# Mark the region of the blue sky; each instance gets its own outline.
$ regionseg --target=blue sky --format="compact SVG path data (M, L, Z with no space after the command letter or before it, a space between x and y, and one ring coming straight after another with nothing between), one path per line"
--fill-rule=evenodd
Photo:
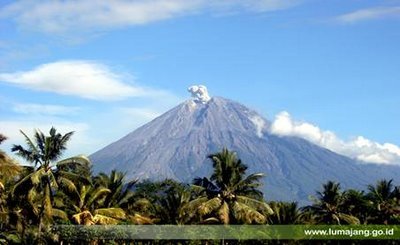
M335 133L334 150L353 157L387 163L399 162L400 156L400 95L400 0L369 1L351 0L346 1L286 0L210 1L206 0L102 1L8 1L0 0L0 132L10 137L3 149L14 143L22 143L18 130L22 129L29 134L35 127L47 132L52 124L63 132L76 130L67 155L82 153L89 154L114 141L189 97L186 88L193 84L205 84L211 94L233 99L257 110L268 119L289 122L292 128L276 131L284 134L305 137L317 143L325 142L327 130ZM352 146L357 148L355 155Z

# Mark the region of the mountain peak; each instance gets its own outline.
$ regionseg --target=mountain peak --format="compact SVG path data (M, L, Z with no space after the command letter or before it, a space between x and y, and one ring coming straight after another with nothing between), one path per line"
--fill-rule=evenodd
M317 146L303 139L292 137L280 137L270 133L270 123L255 111L237 102L217 96L209 97L206 86L196 85L188 89L193 98L184 102L127 135L90 156L94 164L94 172L110 172L113 168L127 173L127 178L152 179L160 180L170 178L189 183L195 177L209 176L212 169L207 155L219 151L223 148L227 148L238 153L238 155L248 166L251 173L261 172L267 174L262 191L270 198L276 200L296 200L303 203L307 201L308 195L313 194L325 180L340 181L344 187L362 188L371 181L384 178L398 179L400 168L392 168L373 165L369 166L359 164L353 160Z

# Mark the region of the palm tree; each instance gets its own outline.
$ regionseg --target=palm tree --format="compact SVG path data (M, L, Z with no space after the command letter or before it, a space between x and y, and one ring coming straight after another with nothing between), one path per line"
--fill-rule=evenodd
M157 215L160 219L162 224L180 224L183 222L179 219L179 215L182 208L185 205L190 201L190 191L187 185L171 180L167 180L160 182L160 188L162 192L158 199L156 210L157 210Z
M11 193L15 196L22 196L26 201L23 205L29 205L38 219L38 234L39 240L43 224L50 222L53 216L64 218L68 216L61 210L53 207L55 193L58 188L65 189L71 191L76 191L76 187L73 180L69 179L73 173L69 173L63 170L72 166L70 165L78 165L87 166L90 164L89 159L83 156L77 156L56 162L62 155L66 148L67 144L74 132L70 132L64 135L57 133L56 129L52 127L48 136L44 135L40 130L36 130L33 140L22 131L21 132L25 138L27 146L15 145L12 147L12 151L34 165L26 175L22 177L14 187Z
M125 184L125 174L116 170L112 170L110 174L108 175L104 173L100 173L94 178L95 186L108 188L111 192L111 194L106 196L104 203L104 207L126 207L130 197L133 195L132 188L137 182L137 180L132 180Z
M111 194L111 190L107 188L103 187L96 187L88 185L82 185L77 195L71 197L70 203L67 204L68 208L72 208L72 220L76 223L82 225L107 224L116 224L122 220L126 218L125 210L117 207L104 207L104 200Z
M374 207L374 211L372 219L372 222L382 224L389 224L394 222L398 222L400 217L399 194L399 187L394 187L392 181L394 180L379 180L375 186L371 185L368 186L369 193L367 193L367 197L372 203Z
M53 126L50 130L50 136L45 136L40 130L36 130L34 137L34 141L27 136L21 129L20 131L25 138L28 148L24 148L23 146L19 145L14 145L11 150L16 153L23 158L39 167L50 168L52 163L60 158L62 154L66 149L67 142L68 142L73 134L73 132L69 132L64 135L57 133L55 128Z
M170 224L180 224L179 214L182 206L188 202L190 197L190 193L188 190L188 186L170 179L167 179L163 181L152 182L146 181L139 183L136 187L134 195L130 198L128 210L136 217L139 215L146 219L132 219L136 223L149 223Z
M318 199L315 200L313 205L304 207L303 211L312 213L316 223L321 224L335 224L339 225L343 223L350 224L359 224L360 222L357 218L351 215L340 212L340 207L342 204L342 194L340 190L340 184L330 181L323 185L323 192L318 191L317 193Z
M367 224L369 216L371 213L371 207L370 203L366 198L364 191L354 190L355 189L350 189L343 192L342 197L343 197L342 202L340 209L341 212L349 214L358 218L362 224Z
M268 223L273 224L279 225L288 224L297 224L301 223L301 213L296 202L270 202L269 204L272 209L274 213L268 217Z
M19 209L12 205L12 200L10 200L10 190L9 186L12 186L20 173L21 173L22 169L20 165L16 163L16 161L9 157L4 151L0 150L0 230L6 238L6 230L12 229L20 232L22 229L22 222L21 213ZM8 138L3 135L4 134L0 134L0 144Z
M247 167L241 160L237 158L235 153L224 149L221 152L208 156L212 161L214 171L210 179L204 178L198 178L193 181L194 187L202 191L202 195L187 203L181 212L181 217L186 217L191 220L196 214L201 222L217 222L227 224L245 223L249 224L254 223L265 223L268 215L273 213L272 209L263 200L263 195L257 188L261 185L260 180L264 175L260 173L252 174L245 177Z
M397 210L400 210L400 186L396 186L393 191L392 194L392 196L394 200L394 202L397 208ZM394 214L392 217L393 222L392 223L396 224L400 224L400 212L397 212L397 214Z
M21 171L22 169L20 165L14 160L7 155L4 151L0 150L0 191L4 190L6 181L16 178ZM0 144L8 138L3 135L4 134L0 134Z

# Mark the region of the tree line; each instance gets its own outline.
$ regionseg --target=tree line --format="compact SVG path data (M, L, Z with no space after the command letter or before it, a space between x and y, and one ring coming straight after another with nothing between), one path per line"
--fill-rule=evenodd
M274 224L400 224L400 187L394 185L392 180L381 180L367 187L366 191L352 189L342 190L340 184L329 181L322 186L322 190L316 192L312 205L301 207L295 202L267 201L259 189L263 173L247 174L247 167L235 153L226 149L208 156L212 163L213 169L211 176L194 179L191 184L182 183L169 179L155 182L149 181L127 180L124 173L115 170L110 173L93 174L90 161L86 156L79 156L62 159L62 155L67 148L67 144L73 135L73 131L63 135L52 127L47 136L37 129L32 138L21 131L25 139L25 145L14 145L11 150L32 165L22 166L0 149L0 243L12 244L59 243L59 239L50 228L57 224L101 225L112 224ZM0 134L0 144L7 138Z

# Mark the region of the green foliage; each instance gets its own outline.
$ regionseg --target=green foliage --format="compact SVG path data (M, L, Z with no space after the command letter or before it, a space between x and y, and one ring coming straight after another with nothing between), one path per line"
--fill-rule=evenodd
M360 220L356 217L352 215L341 212L341 208L340 208L343 204L343 197L342 193L340 189L340 184L330 181L323 185L323 192L317 191L317 198L313 205L308 206L304 208L304 212L310 212L313 218L317 224L334 224L338 225L343 224L360 224Z
M68 142L73 134L73 132L66 133L65 135L56 132L56 128L52 127L49 132L49 135L47 136L39 130L35 131L33 140L26 135L22 130L20 131L23 135L25 139L27 146L28 147L24 147L20 145L14 145L11 150L21 157L32 163L36 166L39 165L48 168L52 162L58 160L66 149L67 142Z
M283 202L270 202L269 204L273 211L273 214L268 217L268 224L283 225L294 224L298 224L302 223L302 219L301 212L296 202L289 202L291 203Z
M9 182L13 182L15 178L17 178L20 173L21 173L22 169L22 167L13 159L7 155L4 151L0 150L0 193L5 191L5 187L8 183ZM3 135L4 134L0 134L0 144L8 138Z
M168 180L154 182L148 181L126 180L124 173L116 171L92 175L90 160L84 156L60 159L73 132L62 135L52 128L46 136L38 129L31 139L22 131L27 146L14 145L12 151L34 165L22 167L0 149L0 244L15 244L60 243L59 239L51 229L54 224L80 224L84 225L109 224L280 224L400 224L400 187L394 185L392 180L382 180L373 185L369 185L366 192L352 189L342 191L339 183L329 181L322 186L322 190L317 192L312 205L301 208L296 203L272 202L267 203L259 189L264 174L260 173L246 174L247 166L232 152L225 149L209 156L214 170L210 177L196 178L191 185ZM0 144L7 138L0 134ZM90 237L84 237L86 241L94 242Z
M94 186L102 186L107 188L110 190L111 194L106 197L104 201L104 207L127 207L129 198L134 194L131 190L138 180L132 180L125 184L125 174L114 170L108 175L104 173L100 173L99 175L94 178Z
M369 201L373 207L370 218L370 222L376 224L399 224L400 216L400 202L399 187L394 187L392 181L393 180L379 180L375 186L371 185L367 186L369 191L366 196Z
M183 207L181 216L186 218L185 222L190 222L205 223L214 222L226 224L262 224L266 222L268 215L274 213L267 203L262 200L263 194L257 188L261 185L260 180L264 175L260 173L245 176L247 167L241 160L237 158L236 154L225 149L220 152L209 156L212 161L214 171L209 180L206 178L198 178L193 181L194 185L201 188L201 194L188 203Z
M155 182L145 181L136 185L134 195L130 198L128 208L130 212L138 217L139 212L141 217L145 217L159 224L178 224L182 223L181 217L179 215L183 206L189 201L191 193L188 186L169 179L165 179L167 180Z

